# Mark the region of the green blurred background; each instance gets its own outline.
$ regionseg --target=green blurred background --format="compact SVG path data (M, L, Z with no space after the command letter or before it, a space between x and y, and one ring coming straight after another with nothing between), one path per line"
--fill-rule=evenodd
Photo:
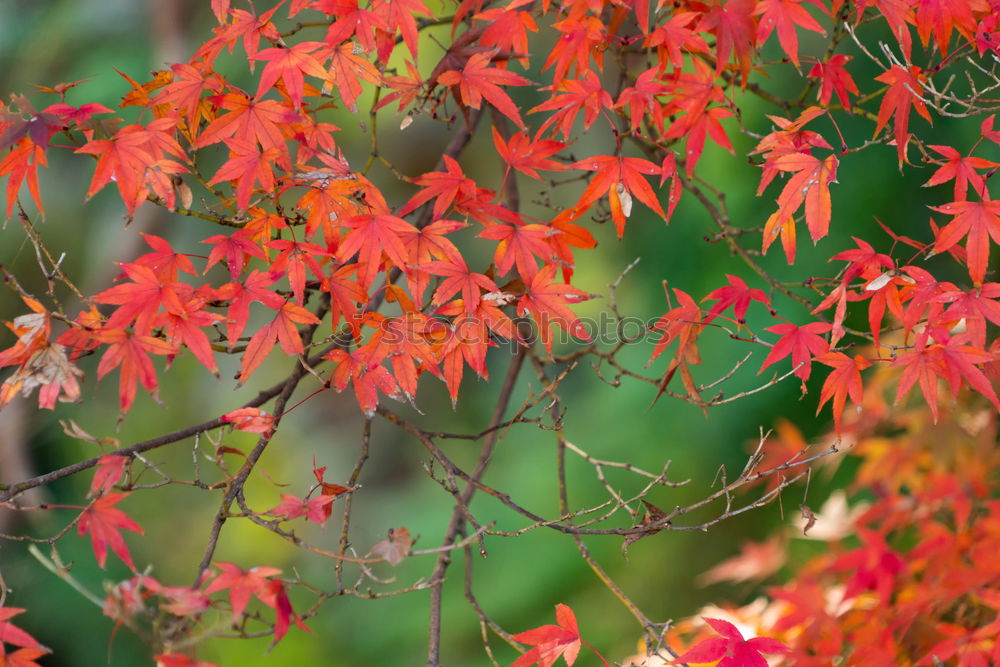
M186 60L216 25L207 1L7 0L0 4L0 93L26 92L39 108L56 100L32 88L91 77L67 96L72 105L95 101L114 107L128 88L114 67L140 81L167 63ZM681 490L658 489L648 499L666 508L704 498L722 466L735 476L746 462L747 446L781 414L799 424L809 438L825 430L829 411L814 417L818 372L803 400L796 380L703 414L692 406L665 398L650 407L652 387L627 380L614 389L583 364L561 388L568 439L596 457L629 462L653 471L672 459L671 478L693 480ZM28 401L3 412L5 447L0 465L6 481L59 467L97 452L96 447L65 437L57 420L70 418L97 437L118 437L126 445L233 410L287 370L283 357L258 371L252 388L232 389L238 359L222 360L222 382L183 355L161 377L162 407L140 391L134 408L117 434L117 372L95 385L95 360L87 360L86 402L39 414ZM640 629L579 558L571 539L554 531L536 530L515 539L489 538L489 557L474 562L474 588L486 612L512 633L553 621L553 605L562 601L576 610L585 637L611 659L634 653ZM719 243L707 243L712 221L689 197L683 197L669 228L637 202L623 241L616 240L612 224L590 225L600 247L578 253L575 286L606 296L609 284L638 256L642 259L618 289L621 311L648 321L666 311L661 281L699 297L725 284L725 272L740 275L753 287L767 287ZM82 205L93 167L89 159L53 149L40 184L48 215L38 226L53 253L67 253L62 267L90 294L111 284L115 261L128 261L145 250L138 233L153 230L184 252L206 254L199 241L217 232L209 223L144 207L130 226L123 225L123 206L112 186ZM776 504L724 523L709 532L667 532L639 541L623 558L620 538L588 538L590 550L650 618L662 620L687 616L712 600L749 601L758 589L753 584L700 586L695 579L712 564L735 554L745 540L760 540L794 515L804 491L797 487ZM327 602L306 633L294 629L268 656L268 640L209 640L198 657L222 664L415 665L425 661L428 592L374 600L338 597ZM897 170L895 147L881 147L843 157L834 194L833 234L814 249L801 232L798 264L787 268L777 246L763 263L780 279L795 280L834 274L824 261L862 235L885 252L890 240L876 228L876 216L902 234L927 239L927 204L942 203L942 190L918 190L929 169L903 180ZM0 542L0 573L11 590L6 604L28 608L19 623L54 650L45 665L147 665L149 651L125 629L118 630L94 606L30 557L22 542ZM451 509L450 496L428 480L421 466L427 456L418 443L377 419L373 426L372 455L356 498L353 541L362 551L400 524L419 537L416 549L439 545ZM307 402L286 419L261 464L278 487L259 476L249 493L250 504L263 510L277 504L279 493L304 494L312 480L311 461L328 466L327 481L345 481L354 463L363 425L352 395L325 393ZM218 497L171 485L137 494L122 505L145 529L145 537L126 535L135 561L166 584L189 585L203 552ZM553 434L525 425L509 429L499 446L486 481L542 515L557 514ZM490 353L492 383L479 382L468 369L456 412L439 382L424 378L418 400L426 417L399 407L430 429L473 433L486 426L511 350L502 347ZM761 198L754 197L760 173L743 158L756 142L726 122L738 156L708 146L698 169L704 178L725 188L734 224L757 227L770 215L779 184ZM227 522L216 558L246 566L273 564L322 588L333 587L332 562L300 553L248 522ZM430 169L448 137L443 127L421 118L402 134L392 106L385 111L379 138L390 158L411 175ZM485 664L476 616L462 597L461 562L455 564L445 588L443 658L448 665ZM88 541L70 534L58 544L76 579L103 598L103 587L130 574L113 556L104 572L96 568ZM24 278L25 287L40 294L45 286L19 223L9 220L0 237L0 261ZM700 382L721 376L751 348L715 330L703 336L704 364L695 371ZM49 536L75 514L58 511L3 516L4 532ZM337 108L323 118L343 128L336 138L353 165L363 162L368 140L355 115ZM593 505L606 499L589 466L571 457L569 489L575 507ZM397 581L372 590L390 590L429 575L433 557L419 557L377 574ZM190 441L151 452L149 458L179 476L191 476ZM81 503L90 474L49 486L33 502ZM495 187L496 164L476 164L477 146L491 146L485 122L461 162L468 173ZM490 498L476 497L473 512L509 531L525 522ZM768 132L771 107L748 95L738 97L747 129ZM727 394L757 386L770 375L755 376L765 352L757 348L746 368L727 385ZM778 95L797 96L801 82L789 65L765 85ZM840 113L837 120L852 146L870 137L870 124ZM641 370L653 348L647 341L628 347L619 358L630 367ZM337 515L325 529L296 528L322 546L336 548ZM11 291L0 293L1 319L10 320L25 309ZM777 322L759 305L751 306L749 324L757 332ZM447 451L459 461L472 461L478 446L461 441L448 444ZM876 71L857 58L851 68L865 94ZM541 387L526 367L513 406ZM424 35L422 72L428 74L441 49ZM805 322L805 311L776 296L775 306L788 319ZM974 138L958 136L942 121L935 132L963 150ZM222 58L235 82L250 80L239 58ZM594 131L575 150L611 152ZM807 501L817 508L832 481L816 480ZM577 311L595 318L608 307L605 299L583 303ZM640 479L610 473L624 493L638 491ZM469 232L460 240L478 248L485 267L490 246ZM226 445L249 447L253 436L229 434ZM835 144L837 134L825 119L814 126ZM514 651L494 640L500 662L513 660ZM826 44L804 36L804 50L819 54ZM522 89L513 95L525 108L537 103ZM387 191L392 206L402 204L409 192ZM297 610L312 600L297 590L291 598ZM529 201L532 186L523 178L522 200ZM532 49L544 54L544 40L536 39ZM667 360L662 358L649 372L661 372ZM793 555L813 545L793 543ZM304 383L299 398L317 387ZM448 27L435 32L446 44ZM585 654L579 664L597 664Z

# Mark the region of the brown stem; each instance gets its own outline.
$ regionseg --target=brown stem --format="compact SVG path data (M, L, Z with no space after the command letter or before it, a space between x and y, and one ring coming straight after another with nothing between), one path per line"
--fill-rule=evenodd
M489 432L484 441L480 456L465 488L457 500L441 547L451 546L463 530L466 517L466 509L477 488L475 482L479 482L489 464L490 458L498 440L499 430L495 429ZM428 667L435 667L440 664L441 609L444 575L452 560L451 549L442 552L438 559L431 577L434 583L431 589L428 658L427 662ZM490 422L492 426L500 423L509 405L519 372L523 364L527 348L518 346L507 372Z

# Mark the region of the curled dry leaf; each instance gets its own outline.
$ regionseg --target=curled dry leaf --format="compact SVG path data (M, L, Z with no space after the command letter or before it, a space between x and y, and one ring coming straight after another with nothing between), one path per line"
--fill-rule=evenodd
M387 538L375 544L370 551L371 555L382 557L393 566L400 564L409 554L411 548L414 542L407 528L403 527L393 529L389 529Z
M234 428L242 431L254 433L266 433L272 431L274 424L274 417L266 412L254 407L245 407L230 412L222 416L222 421L233 424Z

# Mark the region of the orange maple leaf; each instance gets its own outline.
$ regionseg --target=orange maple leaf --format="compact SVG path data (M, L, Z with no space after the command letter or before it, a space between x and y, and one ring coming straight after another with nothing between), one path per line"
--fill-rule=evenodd
M623 236L626 220L631 212L631 198L632 194L662 217L666 219L666 214L663 210L652 187L643 175L654 175L662 173L662 168L642 158L603 155L589 158L572 164L569 168L596 171L578 202L571 208L558 215L555 220L561 222L571 222L583 215L590 206L602 196L608 196L612 214L619 238Z
M827 235L831 216L831 203L829 184L836 181L836 171L839 161L834 154L822 160L808 153L793 153L779 156L765 163L765 167L793 173L777 200L778 208L768 219L764 227L762 252L766 252L777 236L784 231L797 210L804 202L805 220L814 243ZM794 263L794 245L785 245L788 262Z

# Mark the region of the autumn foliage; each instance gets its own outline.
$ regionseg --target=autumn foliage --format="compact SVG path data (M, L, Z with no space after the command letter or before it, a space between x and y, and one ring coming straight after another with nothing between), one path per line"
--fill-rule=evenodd
M1000 240L1000 206L989 190L1000 163L1000 5L994 0L512 0L257 1L211 0L214 21L187 62L165 63L149 76L122 72L122 101L89 99L86 82L60 83L0 100L0 177L5 183L6 239L22 228L39 264L31 275L0 267L19 304L0 352L0 408L22 394L57 412L61 401L90 401L96 384L117 384L119 424L147 394L155 400L175 358L190 357L215 381L235 358L239 371L220 382L257 388L255 397L196 423L125 445L65 423L67 435L94 444L94 457L0 488L2 506L25 512L68 512L66 529L45 537L57 570L59 541L74 532L90 540L98 568L119 560L133 575L109 585L102 613L146 638L157 665L197 666L198 642L213 634L282 638L322 611L320 602L369 590L363 583L411 558L428 559L426 576L391 593L430 590L429 665L441 663L442 589L456 554L531 530L561 532L636 622L637 664L798 665L983 665L1000 663L1000 516L997 441L1000 291L990 264ZM670 474L597 458L564 436L561 385L590 367L609 384L642 383L650 404L669 399L691 403L712 420L712 408L791 382L831 424L829 434L809 441L790 423L761 433L743 470L705 491L703 500L669 509L654 496L680 483ZM755 602L722 604L688 620L652 619L606 574L583 540L616 539L625 550L642 538L710 527L786 496L790 487L846 464L857 468L839 506L800 503L801 524L705 573L705 581L771 579ZM86 295L60 266L58 240L44 236L44 169L55 152L88 174L87 198L115 189L127 222L147 206L170 210L172 225L196 225L202 244L177 243L170 232L144 235L144 246L108 285ZM663 266L665 302L658 313L623 313L616 296L630 269L598 294L576 280L598 243L613 244L638 225L667 225L664 244L678 225L700 225L707 242L741 260L740 274L723 274L704 292ZM355 546L349 538L374 419L401 428L424 453L429 480L451 498L438 545L420 549L406 526L385 526L383 541ZM315 464L271 506L254 506L243 492L266 449L287 446L280 427L303 401L350 403L365 417L356 468L336 471ZM129 514L130 502L158 484L189 484L219 507L191 582L162 582L129 552L144 530ZM518 666L628 661L588 645L571 608L554 600L556 625L503 628L468 590L490 661ZM866 156L889 151L903 178L915 173L935 199L923 220L866 220L863 238L838 233L838 200L863 181ZM559 508L544 514L519 503L519 488L496 488L487 475L494 447L512 427L524 423L549 433L559 464L552 495ZM247 521L332 565L330 581L311 581L268 564L218 561L214 549L228 521ZM498 393L491 421L475 434L442 433L419 413L428 385L439 384L457 406L472 375L494 383ZM756 220L729 208L727 186L706 176L706 163L755 172L769 213ZM0 606L0 664L42 665L48 649L15 624L22 609ZM215 433L208 473L165 474L142 455L164 447L190 462L192 440ZM78 474L90 487L80 506L31 505L25 492ZM608 493L597 507L573 505L565 476L566 459L581 460ZM579 313L599 296L612 323L637 315L649 323L636 335L600 336ZM435 164L416 174L391 159L387 141L423 141ZM366 150L346 150L332 115L343 110L365 121ZM496 498L521 524L507 531L469 508L474 494ZM729 345L748 354L722 375L705 373L702 360ZM791 540L822 540L820 556L787 560ZM444 445L450 440L477 441L478 459L460 463ZM321 547L296 533L306 522L331 534ZM223 436L233 430L256 434L253 447L240 449ZM643 368L621 352L648 341ZM520 407L511 398L530 374L531 389ZM606 481L611 468L628 473L622 484ZM927 138L933 123L952 129Z

